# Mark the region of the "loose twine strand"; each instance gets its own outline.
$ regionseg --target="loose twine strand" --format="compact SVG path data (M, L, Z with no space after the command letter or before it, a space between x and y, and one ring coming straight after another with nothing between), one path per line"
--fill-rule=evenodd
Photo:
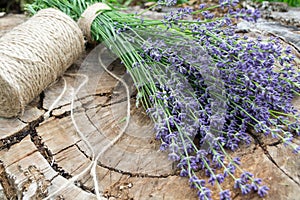
M92 42L91 29L92 24L96 17L100 14L101 14L101 11L107 10L111 10L111 8L107 5L103 3L95 3L87 8L82 14L77 23L78 23L78 25L89 42Z
M72 184L82 176L88 172L92 166L95 159L95 154L92 146L84 134L79 128L76 122L74 115L74 108L75 98L78 93L81 89L87 83L89 79L88 76L81 74L69 74L68 72L68 75L73 76L81 76L85 79L84 80L77 88L73 93L71 101L71 119L75 129L77 133L81 139L88 147L92 153L92 162L84 169L78 174L69 179L62 185L57 189L51 193L48 197L44 198L44 200L48 200L53 198L54 197L62 190ZM60 97L58 97L52 105L51 107L55 108L54 107L57 101L58 101L62 98ZM65 89L61 94L60 96L64 94L65 93ZM66 83L65 81L65 87L63 88L66 88Z
M126 90L127 102L126 120L125 124L116 137L112 140L105 146L101 150L96 156L95 152L91 144L88 140L84 134L79 128L76 122L74 115L74 104L76 96L83 86L86 85L89 79L88 76L81 74L68 74L74 76L80 76L84 77L84 81L80 84L73 94L71 102L71 119L74 126L78 134L82 140L87 146L91 152L91 163L78 174L67 180L67 182L60 187L45 199L50 199L53 197L66 187L73 183L89 171L92 177L95 189L95 193L98 200L104 199L103 198L99 191L99 184L97 178L97 171L98 161L101 155L102 155L110 148L119 141L124 134L129 125L130 119L130 105L131 107L130 98L130 93L129 86L120 78L108 70L102 61L101 56L106 49L102 49L99 53L98 60L101 67L111 76L123 84ZM78 24L82 31L88 39L90 41L92 41L90 30L91 30L91 25L95 19L99 15L99 11L112 9L105 4L101 3L97 3L87 8L78 22Z
M58 10L49 8L40 11L26 22L16 27L0 39L0 116L5 117L14 117L23 114L26 105L30 102L59 77L63 74L68 67L77 60L84 50L84 43L83 32L90 42L92 40L90 31L92 22L99 15L98 11L112 9L104 3L98 3L91 6L84 12L77 25L71 18ZM96 169L100 156L116 143L124 134L129 124L130 118L130 95L128 85L120 78L107 70L101 59L100 55L105 49L100 52L98 59L101 66L107 73L122 83L126 87L127 103L127 112L126 123L117 136L111 141L96 155L92 146L84 134L80 130L74 118L74 103L76 95L84 85L89 81L87 75L73 74L68 74L75 76L83 76L85 79L73 93L71 104L71 118L75 128L82 140L92 152L92 162L81 172L70 179L45 199L50 199L63 189L68 186L89 171L93 179L97 199L103 199L99 191ZM49 118L50 114L65 93L67 85L66 81L63 77L64 82L64 86L63 90L44 115L45 120Z
M25 106L33 100L37 96L48 86L53 82L73 63L77 60L84 50L84 39L81 31L78 26L70 17L55 9L49 8L40 11L26 22L18 26L0 38L0 116L5 117L15 117L23 113Z
M130 98L130 92L129 87L126 82L108 70L102 61L101 56L106 49L102 49L99 53L98 59L101 67L111 76L123 84L125 88L126 92L127 101L126 120L125 124L116 137L103 147L100 152L96 156L94 150L91 144L88 140L83 132L81 131L76 122L74 114L74 104L76 96L83 86L87 84L89 79L88 76L81 74L67 74L73 76L80 76L84 78L84 80L77 88L74 92L72 96L71 103L71 119L75 129L79 136L82 140L87 146L91 152L91 163L78 174L67 180L66 183L61 186L55 191L53 192L47 197L44 200L50 199L56 195L62 190L72 184L82 176L89 171L92 177L95 189L95 193L98 200L102 200L103 198L99 191L99 184L97 178L97 171L98 161L101 155L102 155L110 148L119 141L121 137L125 134L125 132L129 125L130 119L130 105L131 107ZM54 106L61 97L57 98L52 106ZM64 90L60 96L66 91Z
M121 130L120 131L118 135L103 148L102 149L98 154L95 160L91 170L91 174L93 178L96 194L98 200L99 200L101 196L100 196L98 184L97 179L96 167L98 162L98 160L102 154L106 152L106 151L120 140L120 139L124 134L129 125L130 119L130 105L131 107L130 98L130 92L129 87L126 82L108 70L103 63L101 57L101 53L102 55L105 49L102 49L99 54L98 60L103 69L111 76L123 84L126 90L127 104L126 120L125 124Z

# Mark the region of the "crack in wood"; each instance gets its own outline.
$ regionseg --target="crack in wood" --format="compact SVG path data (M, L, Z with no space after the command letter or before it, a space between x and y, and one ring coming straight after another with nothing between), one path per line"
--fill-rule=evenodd
M25 128L29 130L23 131L21 131L15 134L15 136L11 136L7 139L5 140L9 140L9 138L14 137L18 138L18 140L10 142L10 146L9 147L13 145L14 144L21 142L26 136L30 134L30 136L31 140L36 147L38 152L41 154L54 170L60 175L67 179L71 177L73 177L57 166L57 164L53 162L53 156L50 150L46 147L42 141L42 139L37 133L36 128L44 121L43 117L40 117L40 118L28 124ZM1 162L0 164L0 173L1 171ZM4 149L0 147L0 150ZM30 154L37 152L35 151Z
M82 101L89 98L90 97L105 97L105 96L107 97L111 95L111 91L110 93L105 93L93 94L87 95L83 97L79 98L74 101L74 103L81 101ZM70 103L67 103L59 106L53 109L53 111L56 110L63 108L61 107L69 106L71 105L71 101Z
M56 115L54 116L57 120L58 119L62 119L70 116L71 115L71 111L67 111L59 115ZM50 114L50 116L53 117L53 116L51 116L53 114Z
M268 146L275 146L275 147L283 143L279 140L278 141L268 144Z
M270 154L267 149L265 149L262 145L261 147L263 150L265 154L274 165L281 171L289 178L295 183L299 186L300 186L300 183L297 181L284 170L279 166Z
M237 193L237 194L233 196L232 200L235 200L240 194L241 193Z
M294 48L299 54L300 52L300 51L299 47L295 44L289 41L288 41L283 37L273 33L269 32L267 33L270 34L270 35L275 37L278 38L279 38L284 42L288 44Z
M17 199L17 191L15 187L14 186L14 182L13 177L12 177L6 172L5 167L2 161L0 159L0 184L2 185L5 196L9 199Z
M61 176L67 179L69 179L73 177L70 173L67 172L61 167L56 162L53 157L54 156L51 152L45 145L42 141L42 138L38 135L36 131L35 132L31 134L31 139L37 148L39 152L46 160L50 165L52 169L58 173L57 175L53 177L50 181L51 182L57 177L60 175ZM80 188L84 191L95 194L95 192L89 188L85 186L79 181L75 181L74 184L76 186ZM67 149L75 145L76 144L69 146L60 151L60 152ZM58 154L59 152L58 153L55 154Z
M28 126L27 125L24 129L12 135L2 139L0 139L0 151L5 149L9 150L11 146L20 142L28 135L30 134L30 130L28 130Z
M48 149L42 141L42 140L41 136L38 135L36 129L33 130L35 131L30 134L31 138L31 140L34 144L38 150L39 152L45 159L50 165L54 171L55 170L60 175L65 178L68 179L72 177L69 173L65 172L62 168L58 166L53 157L53 156L52 152Z
M74 182L75 185L85 191L90 193L95 194L95 189L94 188L90 188L86 186L79 180L78 180Z
M90 108L86 108L84 105L86 104L82 104L82 108L84 108L84 112L94 109L101 108L107 108L107 107L122 103L128 100L125 98L123 98L117 101L110 103L106 103L112 100L110 95L111 95L110 93L106 93L106 95L102 95L102 94L99 96L104 96L108 97L108 98L102 106L101 104ZM54 109L50 112L50 117L53 117L58 119L62 119L71 115L71 111L68 110L61 114L57 115L52 115L53 111L58 110L66 106L70 106L70 104L69 103L60 106ZM86 96L86 98L90 97L92 96ZM81 100L77 100L75 101L79 101ZM84 100L84 99L85 98L81 99ZM96 96L98 95L93 95Z
M39 100L37 107L38 109L45 110L43 107L43 103L44 101L45 95L44 91L42 91L39 96L40 99Z
M32 122L28 123L26 123L27 125L21 130L17 132L12 135L7 137L0 140L0 150L7 149L8 149L15 144L16 144L22 141L25 137L34 132L35 132L35 127L37 127L43 120L43 118L41 116L40 118Z
M44 121L43 117L42 117L37 120L29 124L30 129L29 129L27 134L22 139L26 137L29 133L30 134L31 140L35 146L36 146L37 150L50 165L52 169L58 173L58 174L51 179L50 182L52 182L56 177L61 176L67 179L73 178L72 177L72 176L56 163L51 152L45 145L42 141L41 135L40 137L35 129ZM75 183L74 181L74 185L80 188L84 191L95 194L95 192L91 189L85 186L80 181L76 181ZM2 179L1 168L1 161L0 163L0 183ZM66 148L67 149L74 145L72 145ZM35 153L36 151L32 152ZM16 198L11 198L14 199Z
M98 161L98 166L102 167L111 171L115 171L113 172L119 173L123 175L128 175L130 177L147 178L167 178L171 176L179 176L179 172L174 172L174 173L158 175L154 175L143 173L139 173L124 171L123 170L114 168L103 164L99 162Z
M167 178L171 176L179 176L179 172L176 172L168 174L158 175L154 175L143 173L137 173L125 171L124 170L118 169L105 165L98 161L98 166L120 174L129 176L130 177L148 178ZM91 160L91 159L76 143L75 147L76 146L80 152L82 152L85 157Z
M35 127L34 128L30 134L31 140L34 144L38 150L41 155L46 159L48 163L51 163L53 158L51 151L50 151L46 148L42 142L42 138L37 134L36 127L38 127L39 124Z
M270 154L266 148L266 146L261 140L261 138L258 138L255 134L251 133L250 132L251 137L257 142L259 146L263 151L266 156L280 171L291 180L299 186L300 186L300 183L297 181L283 169L279 166ZM273 145L269 145L267 146L271 146ZM273 146L275 146L274 144Z
M115 102L110 103L106 103L112 99L108 98L108 100L104 103L106 104L100 105L98 105L94 107L88 108L84 107L84 103L82 106L84 108L84 112L86 112L93 109L102 108L106 108L110 106L116 105L124 102L128 100L124 98ZM68 104L61 106L54 109L50 112L50 117L53 117L58 119L62 119L66 117L69 117L71 115L71 111L67 111L61 114L57 115L52 115L52 113L53 111L61 109L62 107L70 105L71 104ZM98 112L101 110L99 109L100 110L96 112Z

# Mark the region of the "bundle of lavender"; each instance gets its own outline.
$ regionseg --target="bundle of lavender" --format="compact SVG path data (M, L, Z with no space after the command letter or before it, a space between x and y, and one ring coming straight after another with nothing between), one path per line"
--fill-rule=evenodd
M262 180L243 170L240 166L240 159L231 157L228 152L237 150L241 144L250 144L252 140L248 133L251 128L260 134L278 139L296 153L300 150L299 146L293 143L293 137L300 135L299 115L292 105L292 98L300 93L300 73L294 68L294 58L289 47L284 50L277 38L270 38L266 40L259 38L253 39L238 35L234 32L236 27L232 22L233 18L255 21L259 16L259 12L235 8L239 0L220 0L218 7L228 10L224 17L216 17L209 11L213 8L201 4L198 10L193 10L189 8L181 8L166 15L162 21L158 20L141 19L139 14L125 14L115 9L103 11L93 22L91 28L92 37L95 41L102 42L121 59L134 81L137 91L137 104L141 102L155 123L156 139L161 141L161 150L169 151L169 158L177 163L181 176L187 176L191 187L196 189L199 199L207 200L211 198L213 192L219 192L221 200L231 199L230 189L223 189L222 183L226 177L234 180L234 189L240 189L243 195L255 190L261 198L266 195L269 188L262 184ZM32 14L43 8L53 7L59 9L77 21L88 6L100 1L92 0L59 1L55 0L36 0L31 4L27 6L27 10ZM176 0L158 1L158 5L174 5ZM189 16L198 16L200 13L205 19L187 20ZM208 184L217 185L218 191L210 191ZM204 172L208 177L208 182L200 178L200 172Z

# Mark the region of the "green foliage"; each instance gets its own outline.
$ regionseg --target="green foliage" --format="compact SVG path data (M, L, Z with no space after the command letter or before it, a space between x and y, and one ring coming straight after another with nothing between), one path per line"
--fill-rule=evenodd
M20 7L23 9L25 5L33 2L33 0L20 0Z
M282 2L286 3L290 6L295 7L300 7L300 0L253 0L256 2L261 2L265 1L274 2Z
M33 0L13 0L9 1L0 1L0 11L3 11L9 13L9 12L13 12L18 13L23 11L25 3L26 4L28 4L33 2Z

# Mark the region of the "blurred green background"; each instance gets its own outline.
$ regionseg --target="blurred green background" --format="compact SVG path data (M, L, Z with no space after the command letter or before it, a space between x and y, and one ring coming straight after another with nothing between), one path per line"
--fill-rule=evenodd
M286 3L290 6L295 7L299 7L300 5L300 0L268 0L266 1L273 2L282 2ZM253 1L260 2L265 1L267 0L255 0Z
M6 12L21 13L23 10L23 6L24 4L32 2L34 0L0 0L0 12ZM107 2L112 3L118 6L123 6L138 5L142 5L147 2L156 2L156 0L107 0ZM288 4L290 6L296 7L300 7L300 0L267 0L267 1L272 2L284 2ZM188 4L190 3L195 4L199 4L207 2L207 0L177 0L178 4ZM258 2L266 1L266 0L253 0L251 1ZM212 1L218 2L218 0L214 0ZM211 0L208 1L211 2Z

